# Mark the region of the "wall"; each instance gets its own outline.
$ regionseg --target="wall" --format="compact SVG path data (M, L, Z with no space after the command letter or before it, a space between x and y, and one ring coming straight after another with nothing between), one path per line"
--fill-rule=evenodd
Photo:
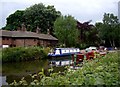
M24 46L22 47L27 46L45 46L43 47L52 46L56 46L57 42L58 41L46 40L42 40L41 38L41 40L33 38L13 38L7 37L3 37L1 41L0 39L1 42L0 42L2 45L0 46L5 45L9 45L9 47Z
M12 38L10 37L2 37L2 45L7 45L11 46L12 44Z
M38 40L36 39L16 39L14 42L15 45L18 46L37 46Z

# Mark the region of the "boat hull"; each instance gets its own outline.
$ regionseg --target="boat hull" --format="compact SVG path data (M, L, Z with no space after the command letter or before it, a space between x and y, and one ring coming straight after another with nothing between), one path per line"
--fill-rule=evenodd
M76 53L71 53L59 54L49 54L48 57L60 57L71 56L73 54L79 54L80 52Z

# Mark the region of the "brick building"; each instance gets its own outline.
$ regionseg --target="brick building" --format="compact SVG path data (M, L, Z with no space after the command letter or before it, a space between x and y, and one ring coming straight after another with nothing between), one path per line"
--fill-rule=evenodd
M5 47L11 47L24 46L22 47L27 46L45 46L43 47L51 46L55 46L57 44L58 40L58 39L49 34L49 31L48 34L44 34L40 33L38 29L36 29L36 32L25 31L27 30L25 28L21 29L23 28L19 29L16 31L10 31L4 30L0 30L0 46L4 48Z

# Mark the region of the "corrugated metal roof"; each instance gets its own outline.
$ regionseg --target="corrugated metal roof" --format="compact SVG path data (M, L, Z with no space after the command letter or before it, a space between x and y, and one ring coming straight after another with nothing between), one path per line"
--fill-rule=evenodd
M10 31L4 30L0 30L0 34L2 31L2 35L0 35L1 36L14 37L27 37L31 38L29 37L42 39L51 40L59 40L51 35L47 34L38 34L34 32L24 31Z

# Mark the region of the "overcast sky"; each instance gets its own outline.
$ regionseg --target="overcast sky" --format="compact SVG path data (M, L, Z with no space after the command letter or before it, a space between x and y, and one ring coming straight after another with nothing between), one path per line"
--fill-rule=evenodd
M48 5L54 5L56 9L56 10L60 11L63 15L68 15L68 14L73 16L76 19L82 22L89 21L87 20L92 20L93 25L96 22L102 21L103 15L105 13L112 13L117 16L118 14L118 1L120 1L120 0L0 0L0 28L4 26L5 26L6 22L6 19L9 15L13 13L17 10L24 10L32 5L39 3L42 3L47 6Z

